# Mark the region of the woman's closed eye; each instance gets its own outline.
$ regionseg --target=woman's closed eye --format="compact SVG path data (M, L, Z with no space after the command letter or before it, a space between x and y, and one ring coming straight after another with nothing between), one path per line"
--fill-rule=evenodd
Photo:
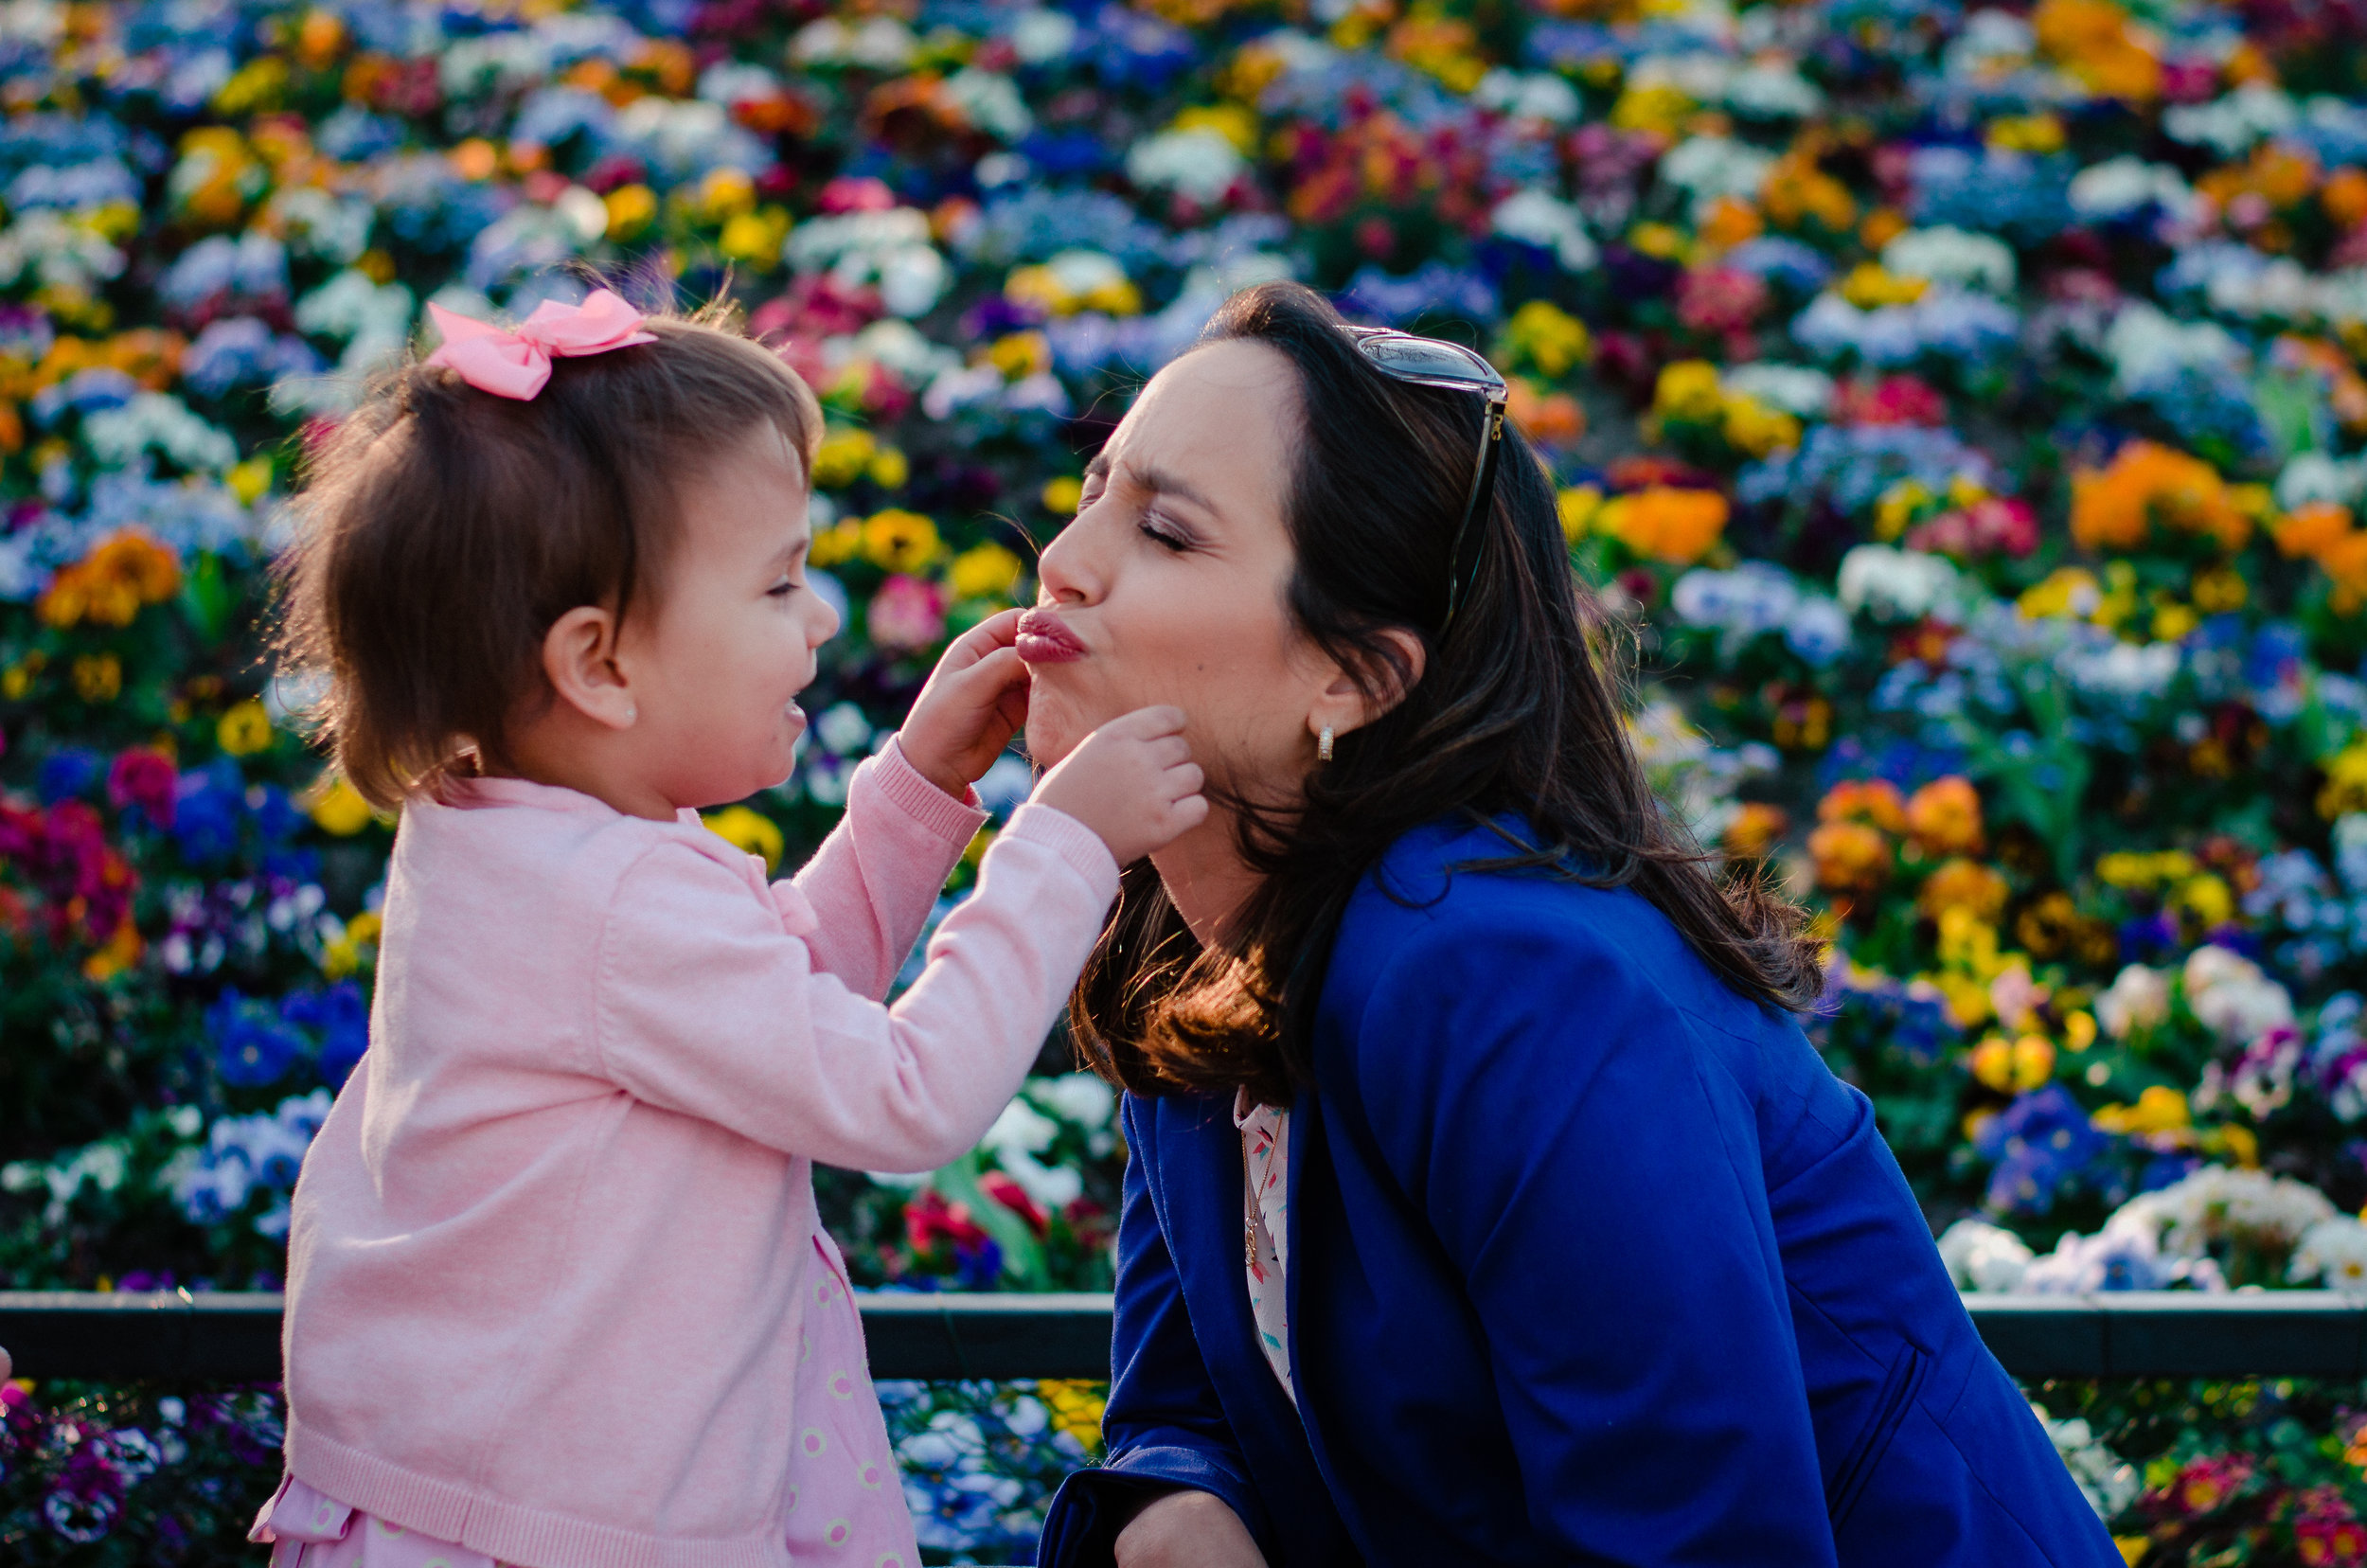
M1137 525L1140 531L1171 553L1182 554L1192 548L1195 542L1186 531L1156 511L1148 511Z
M794 579L784 577L777 580L766 591L768 596L774 598L785 598L794 592L800 585Z

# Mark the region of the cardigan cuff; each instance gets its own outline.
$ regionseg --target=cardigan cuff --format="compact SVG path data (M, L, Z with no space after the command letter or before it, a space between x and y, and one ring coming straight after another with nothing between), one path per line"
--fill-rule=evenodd
M987 820L974 790L965 788L964 798L957 800L919 773L903 753L899 737L893 737L863 768L888 801L934 836L955 846L966 846Z

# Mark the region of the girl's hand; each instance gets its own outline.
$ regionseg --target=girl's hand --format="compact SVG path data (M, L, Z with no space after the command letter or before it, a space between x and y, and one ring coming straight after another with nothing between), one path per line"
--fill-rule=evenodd
M1026 719L1029 675L1014 648L1021 610L1013 608L988 618L951 644L922 689L899 735L905 760L938 787L958 800L993 763Z
M1114 1541L1113 1557L1117 1568L1267 1568L1261 1553L1231 1506L1213 1494L1194 1489L1178 1489L1147 1504L1121 1531Z

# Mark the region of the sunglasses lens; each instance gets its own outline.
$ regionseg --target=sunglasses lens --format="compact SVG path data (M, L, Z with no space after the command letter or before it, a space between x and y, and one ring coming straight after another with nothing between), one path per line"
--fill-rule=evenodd
M1359 344L1365 355L1384 369L1401 375L1424 376L1491 384L1499 381L1495 373L1474 355L1448 342L1393 335L1365 338Z

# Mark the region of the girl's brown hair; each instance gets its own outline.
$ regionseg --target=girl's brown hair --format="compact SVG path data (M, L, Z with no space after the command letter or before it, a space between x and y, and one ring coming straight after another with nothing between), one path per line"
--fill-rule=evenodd
M549 383L528 401L490 395L417 358L385 376L308 463L297 540L276 565L283 611L277 647L284 669L327 680L313 716L340 771L365 798L385 809L438 785L476 758L504 763L515 726L552 696L541 667L542 641L558 617L579 605L608 606L621 617L637 599L656 597L683 527L675 483L769 421L788 438L808 482L824 423L811 389L774 354L743 335L726 308L652 317L644 322L657 343L555 361Z
M1401 834L1440 819L1525 821L1531 836L1479 866L1536 868L1594 886L1629 886L1659 909L1727 985L1750 999L1798 1010L1820 995L1824 976L1799 910L1776 898L1754 873L1714 881L1702 854L1654 796L1629 743L1607 627L1571 565L1552 488L1537 459L1510 425L1478 572L1444 637L1451 531L1465 503L1485 405L1473 393L1412 385L1382 376L1352 347L1329 304L1303 286L1276 282L1236 294L1209 324L1201 342L1256 341L1284 354L1301 389L1294 465L1282 510L1296 560L1286 600L1294 627L1347 669L1386 714L1340 740L1290 811L1234 801L1242 856L1263 878L1224 945L1204 949L1192 937L1148 860L1127 868L1116 911L1072 997L1072 1031L1091 1066L1140 1093L1233 1091L1281 1106L1310 1075L1309 1018L1342 912L1364 875ZM1419 680L1387 632L1414 632L1426 649Z

